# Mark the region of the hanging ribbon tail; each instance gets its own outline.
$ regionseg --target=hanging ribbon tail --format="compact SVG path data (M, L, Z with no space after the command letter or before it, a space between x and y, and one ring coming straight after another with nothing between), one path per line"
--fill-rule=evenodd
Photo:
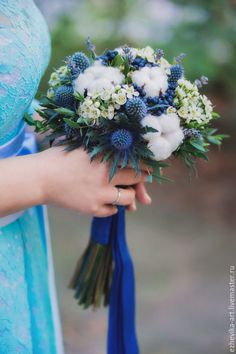
M112 217L111 234L112 249L113 259L115 266L113 273L110 297L109 320L107 350L108 354L138 354L139 351L135 327L135 284L133 264L126 241L125 232L125 207L119 207L118 213Z
M88 245L84 253L78 262L75 270L69 284L70 288L75 290L75 297L78 301L78 303L86 308L91 307L96 308L100 307L102 302L105 306L108 305L112 274L112 252L110 240L112 217L108 217L102 218L94 217L91 226L91 237Z

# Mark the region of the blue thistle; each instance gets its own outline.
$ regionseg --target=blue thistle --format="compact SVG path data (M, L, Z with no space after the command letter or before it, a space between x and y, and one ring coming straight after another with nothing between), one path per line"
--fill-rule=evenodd
M119 129L115 131L114 131L111 136L111 142L112 146L116 148L118 150L125 150L129 149L133 142L133 137L130 131L126 129Z
M147 112L147 107L143 100L138 97L134 97L136 98L129 99L126 104L125 107L126 111L129 116L133 116L139 120L143 119L146 116Z
M79 68L81 72L83 72L90 66L90 62L89 59L84 53L80 52L77 52L72 55L71 60L74 64L75 63L76 68Z
M73 93L74 92L72 86L67 85L63 85L56 89L54 99L55 103L59 106L61 106L67 108L73 108L75 101L75 99Z
M64 124L64 128L65 134L67 139L71 140L72 139L78 135L78 129L74 128L73 128L66 123Z
M200 139L198 140L202 139L202 135L200 131L196 129L192 128L188 129L189 128L185 128L183 131L185 138L191 138Z
M69 70L71 75L71 79L73 80L77 78L81 72L80 68L78 66L77 68L75 62L71 61L70 61L68 65L67 64L68 70Z
M168 82L172 84L176 84L177 83L179 79L181 79L184 73L184 71L182 65L178 65L180 64L172 66L171 66L170 70L171 72L169 76Z

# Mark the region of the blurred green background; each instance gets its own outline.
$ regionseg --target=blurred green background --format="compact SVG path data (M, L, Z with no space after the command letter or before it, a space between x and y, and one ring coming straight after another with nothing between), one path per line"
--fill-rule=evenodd
M140 47L148 45L164 49L168 59L182 52L188 53L185 60L186 76L192 80L204 75L209 77L210 84L204 90L211 98L223 118L217 124L221 131L231 135L220 151L213 148L209 155L209 163L203 162L198 163L198 177L189 182L188 171L181 163L175 161L167 172L176 182L172 184L148 186L154 202L151 207L139 207L138 212L127 217L128 239L136 267L137 289L137 319L141 353L146 354L228 354L229 326L228 308L229 304L229 265L235 265L236 237L236 174L235 141L236 137L235 120L236 106L235 102L236 86L236 0L216 0L86 0L48 1L36 0L45 16L51 31L52 39L52 59L38 91L44 92L47 87L47 81L52 68L59 66L65 56L79 50L86 50L85 41L88 34L96 45L97 52L126 43ZM100 310L95 313L83 310L77 306L67 285L78 257L87 243L89 232L89 217L55 208L49 209L57 282L66 354L105 354L105 344L107 320L107 310Z

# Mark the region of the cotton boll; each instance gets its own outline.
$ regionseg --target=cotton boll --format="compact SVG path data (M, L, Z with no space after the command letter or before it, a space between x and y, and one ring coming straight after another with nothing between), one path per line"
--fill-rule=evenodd
M145 91L147 96L159 96L160 92L165 93L168 87L168 77L165 71L165 69L159 67L153 66L155 67L145 67L140 69L133 72L132 77L132 81L139 86L143 87Z
M160 89L154 80L152 81L150 80L144 87L145 92L148 97L159 96L160 92Z
M112 83L108 80L106 78L102 78L98 80L94 80L94 81L90 83L89 88L89 92L93 93L96 92L102 92L104 90L110 90L114 87Z
M181 128L179 128L179 129L171 133L165 135L165 139L167 140L170 145L171 149L171 152L174 152L179 146L182 143L184 136L183 132Z
M169 143L164 137L158 136L155 135L150 141L148 145L148 148L152 151L154 155L153 159L157 161L159 161L167 159L171 154L172 153L170 144Z
M165 134L173 132L178 129L179 129L180 125L180 120L176 113L172 113L170 114L162 114L159 118L159 122L162 128L162 132Z
M147 133L144 135L144 139L148 141L153 139L154 135L156 137L160 136L162 132L162 128L159 122L158 117L154 116L150 114L148 114L141 122L142 126L147 126L153 128L157 130L157 132L151 132Z
M86 89L92 94L103 89L110 89L123 82L125 76L120 72L118 68L109 67L102 65L99 61L95 61L94 65L88 68L80 75L78 77L74 82L74 90L78 92L83 95Z
M132 75L132 80L134 84L135 82L138 86L142 87L148 80L148 74L147 69L149 68L145 67L139 70L134 71Z
M83 74L79 75L79 76L76 80L75 79L73 83L74 89L77 93L78 92L83 95L85 90L86 90L88 86L89 86L93 79L93 75L90 73L85 74L87 75Z

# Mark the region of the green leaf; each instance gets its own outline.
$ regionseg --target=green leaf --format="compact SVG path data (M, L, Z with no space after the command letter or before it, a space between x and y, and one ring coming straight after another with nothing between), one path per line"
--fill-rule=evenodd
M79 129L80 128L80 124L77 122L75 122L67 118L63 118L64 122L68 124L71 128Z
M145 180L149 183L152 183L153 181L153 175L148 175L147 178L147 180Z
M120 67L118 66L122 65L123 61L122 56L119 54L118 53L112 61L111 64L113 67Z
M78 92L75 92L74 95L77 100L81 102L83 102L85 98L83 98L85 97Z
M95 146L91 152L90 151L89 157L90 155L90 160L93 160L97 154L99 154L103 149L103 147L101 146L96 146L96 148Z
M144 133L154 132L152 133L158 132L158 130L149 126L145 126L143 130L146 132Z
M201 142L202 141L196 140L190 140L189 143L198 150L203 152L207 152L206 151L204 147Z
M130 70L130 67L128 57L126 57L124 61L124 74L126 78Z
M121 168L125 168L128 164L128 154L125 150L123 159L122 163Z
M117 153L114 158L113 162L110 168L109 181L110 182L114 176L118 167L119 162L120 158L120 153Z
M217 119L221 117L220 116L217 112L212 112L212 117L213 119Z
M75 112L67 108L61 107L60 108L56 108L55 111L61 114L68 116L74 116L75 114Z
M216 138L217 137L212 136L208 136L207 139L210 143L217 145L221 145L222 141L221 143L221 140Z
M28 125L33 126L35 126L35 121L30 114L26 113L25 112L24 119Z
M113 153L114 152L110 151L104 155L102 159L102 162L105 163L108 161Z

